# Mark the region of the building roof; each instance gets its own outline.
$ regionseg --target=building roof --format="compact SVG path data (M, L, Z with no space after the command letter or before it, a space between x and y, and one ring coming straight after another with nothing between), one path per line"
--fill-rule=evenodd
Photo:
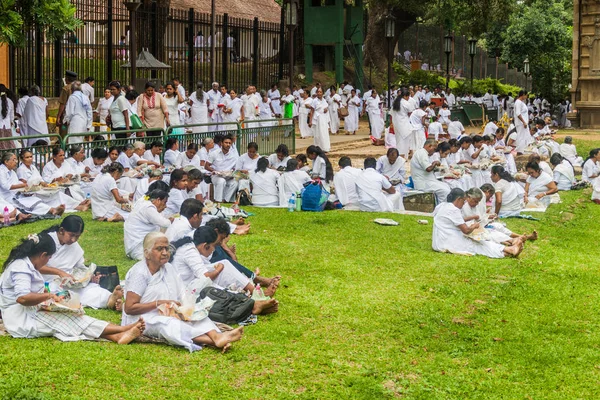
M257 16L260 21L279 23L281 19L281 7L273 0L215 0L216 15L221 15L227 13L229 17L252 19ZM179 9L186 9L193 8L196 12L207 13L211 13L211 0L171 0L169 7Z

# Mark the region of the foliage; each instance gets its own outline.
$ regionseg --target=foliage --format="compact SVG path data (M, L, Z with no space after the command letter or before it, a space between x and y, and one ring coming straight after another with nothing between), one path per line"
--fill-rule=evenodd
M521 9L513 15L504 35L502 59L516 67L522 69L525 58L529 59L534 92L538 93L553 102L559 101L564 98L571 75L572 11L567 9L563 3L547 0L538 0L529 5L521 4Z
M251 209L252 234L234 238L241 261L252 267L259 267L265 277L279 273L284 277L279 291L280 313L259 318L258 324L247 328L243 339L225 356L211 349L191 354L180 348L154 344L117 345L105 342L62 343L53 338L25 340L0 337L0 393L14 394L18 385L27 393L40 393L36 398L69 399L265 398L272 399L503 399L528 398L561 399L598 397L599 321L600 280L594 248L598 239L589 229L600 217L600 206L590 203L588 191L561 193L562 203L551 206L537 221L504 219L509 228L520 233L537 229L541 240L528 244L520 258L496 260L436 253L431 250L431 225L418 225L421 216L334 211L319 213L288 213L285 209ZM118 265L122 278L133 263L124 256L122 225L92 221L89 212L83 214L87 226L80 240L88 260L103 265ZM0 230L0 261L21 238L51 225L52 220ZM109 310L86 310L89 315L118 323L120 315ZM378 217L392 218L401 224L396 227L374 225L372 220Z
M25 44L27 30L24 27L28 28L37 26L42 28L46 35L45 40L53 40L61 37L66 32L74 31L77 27L81 25L81 21L75 18L76 7L67 0L25 0L17 2L14 0L0 0L0 43L6 43L17 46Z

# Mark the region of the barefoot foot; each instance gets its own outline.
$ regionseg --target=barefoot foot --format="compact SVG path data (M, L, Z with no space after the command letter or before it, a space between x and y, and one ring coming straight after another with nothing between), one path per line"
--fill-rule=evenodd
M278 312L278 301L274 299L269 300L259 300L255 301L254 308L253 306L252 314L257 315L262 314L264 315Z
M118 300L122 301L123 295L123 291L120 285L117 285L110 296L107 303L107 308L112 309L116 309L116 304Z

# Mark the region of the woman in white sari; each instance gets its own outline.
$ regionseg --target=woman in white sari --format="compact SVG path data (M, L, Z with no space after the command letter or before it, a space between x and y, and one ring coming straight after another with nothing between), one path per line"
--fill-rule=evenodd
M54 336L64 341L87 340L102 338L121 344L127 344L141 336L145 328L143 318L132 320L129 325L119 326L80 314L42 311L39 306L43 303L57 303L62 301L63 297L45 290L44 278L40 271L57 251L55 241L47 234L43 233L39 235L31 235L12 250L3 267L3 272L0 278L0 308L5 329L13 338L33 338Z
M375 89L372 89L371 96L366 99L366 105L364 113L368 113L368 115L371 127L371 140L375 143L373 139L381 139L385 126L380 107L381 101Z
M28 136L47 135L48 133L48 126L46 122L48 115L48 100L41 96L41 90L39 86L33 85L30 90L30 97L25 106L23 118L27 123L26 132ZM27 145L30 146L39 140L44 140L47 144L49 139L28 139Z
M88 132L92 129L93 115L93 111L89 99L81 90L81 82L76 81L71 84L72 94L70 95L66 104L64 116L64 121L68 126L68 134L84 133ZM68 139L68 144L84 142L85 136L76 136Z
M495 195L495 206L494 211L499 217L503 217L519 215L522 209L522 205L520 193L521 188L516 182L512 175L505 170L502 166L496 165L491 168L491 179L493 183Z
M338 110L343 107L341 97L340 95L336 93L336 88L332 85L329 91L330 95L328 99L330 119L330 129L332 134L335 135L337 134L340 128L340 119L338 114Z
M238 97L236 91L232 89L230 92L230 98L227 102L223 110L224 116L223 118L224 122L235 122L235 123L243 121L244 119L243 101ZM237 125L229 124L225 124L223 130L237 130Z
M190 106L191 120L192 124L204 124L208 123L208 108L210 105L210 101L208 96L203 90L203 82L198 82L196 91L190 95L188 102ZM196 126L192 128L193 133L202 133L208 131L208 126Z
M582 181L589 182L593 185L599 175L600 177L600 148L597 148L590 151L588 159L583 163L582 172Z
M168 238L162 233L154 232L145 236L143 243L143 255L144 259L133 266L126 275L126 293L122 319L122 324L127 324L138 316L143 316L146 324L145 335L164 340L172 345L185 347L191 352L201 350L204 345L213 346L227 351L233 342L240 340L243 333L243 326L228 332L222 333L208 317L198 321L185 322L173 317L164 316L159 313L159 307L163 304L172 305L172 303L179 304L185 291L185 285L174 267L168 263L170 254Z
M73 276L75 270L87 269L84 263L84 252L78 241L84 230L84 220L78 215L69 215L63 219L61 223L45 230L41 234L47 234L55 241L56 252L44 267L40 269L52 292L61 292L64 288L79 294L81 303L84 307L116 309L121 311L123 293L119 285L115 287L113 293L101 287L94 281L94 277L82 288L63 287L64 282L76 280Z
M323 93L322 89L317 89L317 97L313 99L311 114L311 128L313 128L314 136L314 144L322 148L325 152L329 152L330 148L329 129L329 117L327 101L323 97Z
M393 104L391 113L395 136L396 136L396 145L400 155L404 157L408 157L410 148L412 133L412 127L410 123L409 116L413 110L409 101L410 95L409 91L403 91L402 94L395 99Z
M61 215L65 210L65 205L61 205L53 209L41 199L36 196L24 196L17 190L26 188L28 185L19 180L15 171L17 164L17 159L16 155L10 152L2 154L0 169L0 197L11 204L13 207L18 208L30 214L41 215L51 214L56 215Z
M495 242L486 240L475 241L465 236L470 234L481 227L479 223L474 223L468 227L461 212L466 200L466 194L462 189L453 188L447 198L447 202L439 204L434 211L434 215L432 245L434 251L445 252L462 255L482 255L492 258L502 258L506 256L511 256L515 257L519 255L523 249L523 244L522 240L511 246L504 246Z
M355 135L359 127L359 121L360 107L361 103L360 99L357 95L355 89L351 89L351 94L347 102L348 115L345 119L344 129L345 129L347 135Z
M129 212L121 208L119 204L129 204L131 199L133 198L133 194L128 194L118 189L116 181L120 179L123 173L123 167L118 163L112 163L104 168L101 175L96 178L92 185L91 202L93 219L110 222L121 222L127 219Z
M268 168L269 162L266 157L260 157L257 163L257 168L253 171L251 171L249 176L252 193L252 201L254 206L263 207L275 207L279 205L279 191L278 186L280 175L278 172L272 169Z
M529 175L526 182L524 197L524 203L539 201L547 207L551 203L550 195L557 193L558 189L552 177L545 172L543 172L537 162L531 160L526 166L526 170Z
M312 99L306 91L301 90L300 94L299 107L299 114L298 116L300 133L302 138L313 137L313 132L309 124L309 117L311 112L312 106Z
M291 196L297 194L304 188L304 184L310 182L311 180L310 176L304 171L298 169L298 161L295 159L291 159L287 161L286 171L280 176L278 185L279 191L279 207L286 207Z
M574 169L570 162L566 159L562 157L559 153L555 153L550 157L550 162L554 168L553 173L553 179L557 186L558 190L563 191L571 190L571 188L576 182L575 176Z
M254 142L250 142L247 147L247 152L241 155L237 161L236 164L235 170L245 175L249 176L250 172L256 169L258 160L260 156L258 152L258 144ZM238 191L246 189L250 191L250 183L249 179L245 178L240 178L238 182Z

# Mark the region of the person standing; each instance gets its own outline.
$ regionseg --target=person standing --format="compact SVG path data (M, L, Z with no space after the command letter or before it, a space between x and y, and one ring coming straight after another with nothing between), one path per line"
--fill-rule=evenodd
M87 77L81 87L81 89L84 95L89 98L90 104L93 104L95 98L94 95L94 86L95 82L94 78L90 76L91 77Z
M219 82L213 82L211 86L211 90L207 92L209 102L208 111L209 122L216 124L222 121L222 117L220 114L219 105L221 102L223 97L219 89ZM212 125L208 127L208 131L212 132L217 130L218 125Z
M365 110L368 114L371 128L371 135L370 137L374 144L376 143L376 140L381 139L382 134L385 128L383 118L381 114L380 106L381 102L380 98L377 93L377 91L373 88L371 91L371 95L367 98Z
M106 132L107 128L106 119L109 113L109 109L112 104L113 100L114 100L112 95L110 89L106 88L104 91L104 97L100 98L98 102L96 110L94 110L94 114L98 115L98 119L100 124L100 132Z
M125 138L127 134L123 133L117 133L117 131L130 130L130 118L129 114L130 104L121 90L121 84L117 81L110 82L108 87L113 98L113 100L109 108L109 113L106 118L107 126L110 126L116 138L121 139Z
M281 118L282 114L281 101L281 97L277 84L273 84L271 88L267 93L268 96L271 101L271 104L273 108L274 112L276 118Z
M410 96L410 92L405 90L400 94L402 95L396 98L393 104L391 113L394 130L396 137L397 148L400 155L405 158L408 158L411 143L412 133L412 127L410 123L409 116L412 110L411 104L409 102Z
M164 97L155 91L155 84L149 81L145 85L145 92L138 97L137 102L137 113L145 126L149 129L163 129L170 124L168 108L166 103ZM148 136L160 136L160 132L148 132Z
M343 107L341 97L337 92L335 86L332 85L330 88L330 93L331 95L328 100L329 105L330 123L330 129L332 134L337 135L340 128L340 119L338 114L338 110Z
M192 93L189 99L189 104L191 107L190 112L191 114L192 124L204 124L208 123L208 109L210 105L210 101L208 96L203 90L203 83L198 81L196 91ZM208 126L196 126L192 128L194 133L203 133L208 131Z
M349 115L345 119L345 125L346 135L355 135L359 127L359 118L360 100L356 93L356 89L351 89L349 97L347 103L348 111Z
M0 84L0 138L8 138L13 136L12 130L12 126L14 119L14 102L9 98L9 94L8 90L4 84ZM11 140L6 141L0 141L0 149L11 149L15 148L15 143Z
M71 85L72 93L67 102L65 110L64 123L68 125L68 134L82 133L90 131L92 127L93 113L89 98L81 91L81 82L75 80ZM78 136L69 138L69 144L84 142L84 136Z
M57 115L56 124L59 128L59 132L61 136L65 136L67 132L66 126L63 126L63 121L65 114L65 110L67 102L71 94L72 94L71 85L77 78L77 73L67 70L65 73L65 84L62 89L60 94L59 101L59 107Z
M527 146L534 141L529 129L529 115L527 106L524 101L527 97L527 92L523 90L519 92L518 97L514 104L514 122L517 130L516 149L517 153L523 153Z
M329 125L329 117L327 101L323 97L323 91L320 87L317 91L316 98L313 99L310 117L311 123L310 125L314 132L314 144L319 147L325 152L330 152Z

